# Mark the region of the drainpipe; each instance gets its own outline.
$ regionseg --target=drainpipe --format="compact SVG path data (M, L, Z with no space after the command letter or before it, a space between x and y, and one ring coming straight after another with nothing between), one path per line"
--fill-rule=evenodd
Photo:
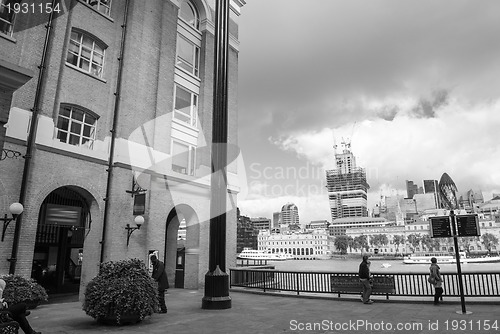
M114 155L116 136L116 130L117 126L120 102L120 97L123 68L123 60L125 45L126 30L129 5L129 0L126 0L122 26L122 32L120 50L119 59L118 57L119 65L116 84L115 101L115 105L113 113L113 120L111 132L110 152L109 155L107 172L108 172L104 208L104 214L102 234L101 245L100 263L104 262L104 253L107 227L109 216L109 204L112 182L114 162Z
M19 203L25 204L28 181L30 177L32 164L32 155L35 148L35 144L38 121L39 110L42 88L45 75L45 66L48 47L51 36L52 26L54 11L52 11L49 16L48 22L46 26L46 32L41 61L39 67L39 74L36 89L34 103L32 110L32 114L31 123L28 135L24 166L20 192ZM8 261L10 261L9 274L13 274L15 273L22 220L23 215L20 215L16 221L11 257ZM52 0L52 8L55 8L57 0Z

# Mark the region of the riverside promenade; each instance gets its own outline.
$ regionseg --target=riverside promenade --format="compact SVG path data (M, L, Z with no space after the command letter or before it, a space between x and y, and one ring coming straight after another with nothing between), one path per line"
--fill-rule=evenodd
M201 310L202 290L170 289L167 295L168 314L155 314L134 325L124 326L111 326L101 325L83 312L81 302L58 303L41 305L32 311L29 319L35 329L45 334L76 333L173 333L177 334L230 333L402 333L500 333L500 304L470 302L466 307L472 314L457 314L461 309L460 300L446 301L446 295L443 304L434 307L431 299L423 299L413 301L397 300L386 301L384 296L373 296L375 304L365 305L355 298L341 299L310 296L276 295L231 291L232 308L225 310Z

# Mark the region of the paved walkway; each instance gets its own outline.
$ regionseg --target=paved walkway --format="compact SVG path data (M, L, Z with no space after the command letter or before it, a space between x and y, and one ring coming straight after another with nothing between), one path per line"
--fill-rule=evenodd
M173 333L177 334L192 333L200 334L207 333L382 333L500 333L500 306L488 304L466 304L467 310L473 314L461 314L461 302L452 301L435 307L430 299L427 303L401 302L386 302L382 297L374 296L375 304L366 305L355 299L349 300L306 298L290 296L277 296L231 291L232 308L225 310L201 310L202 290L170 289L167 296L168 314L156 314L135 325L123 326L106 326L98 323L82 311L81 302L76 302L42 305L35 309L29 317L34 328L45 334L74 333ZM485 328L496 324L497 328Z

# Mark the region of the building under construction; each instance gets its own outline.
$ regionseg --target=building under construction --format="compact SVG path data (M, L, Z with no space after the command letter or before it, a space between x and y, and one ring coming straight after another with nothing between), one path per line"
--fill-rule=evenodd
M335 152L336 164L338 168L326 171L327 188L328 192L332 221L334 224L335 219L349 217L368 217L367 204L367 192L369 186L366 180L366 173L365 169L356 166L355 158L350 149L350 143L343 143L343 149L342 153Z

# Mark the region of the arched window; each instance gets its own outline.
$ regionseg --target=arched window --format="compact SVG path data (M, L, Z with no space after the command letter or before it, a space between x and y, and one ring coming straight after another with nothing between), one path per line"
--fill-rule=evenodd
M180 18L182 19L191 26L195 28L195 29L199 29L199 16L198 12L196 8L192 3L191 1L185 0L181 2L181 4L179 14Z
M57 124L57 132L56 136L61 142L77 146L83 146L92 149L95 139L97 117L79 108L69 105L62 105L60 109Z
M71 33L70 42L67 55L66 63L78 68L95 76L101 78L103 73L104 59L104 51L106 47L102 42L98 42L95 38L74 29Z

